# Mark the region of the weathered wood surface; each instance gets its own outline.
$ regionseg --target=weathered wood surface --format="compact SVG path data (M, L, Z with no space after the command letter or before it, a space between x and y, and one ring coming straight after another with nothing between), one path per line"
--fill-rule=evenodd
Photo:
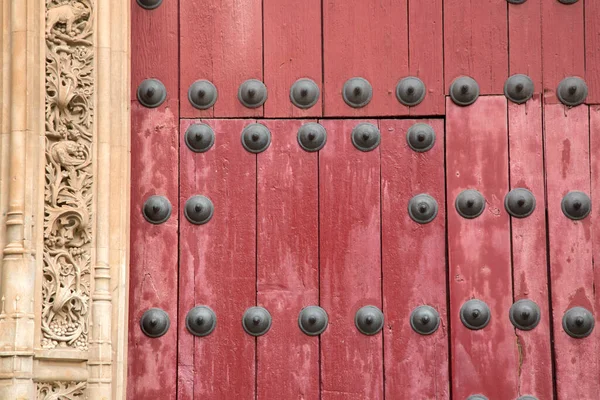
M589 89L587 104L599 104L600 102L600 13L600 3L592 1L584 1L585 27L585 79Z
M520 74L526 74L531 78L534 84L535 93L542 93L542 67L541 4L544 0L528 0L523 3L519 4L508 3L508 24L509 46L508 50L509 70L509 75Z

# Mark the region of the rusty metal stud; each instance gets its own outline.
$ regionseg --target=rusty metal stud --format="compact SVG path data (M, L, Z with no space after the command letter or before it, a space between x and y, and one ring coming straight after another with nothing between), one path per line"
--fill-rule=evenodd
M429 150L433 147L435 143L436 137L435 133L433 129L429 124L423 123L415 123L408 129L407 134L407 141L412 150L419 152L425 152Z
M162 0L137 0L137 4L141 7L148 10L156 9L158 7L162 4Z
M318 101L320 95L320 91L318 85L311 79L304 78L296 81L292 86L290 90L290 99L293 104L297 107L303 109L307 109L313 107Z
M168 220L171 214L172 209L171 205L169 201L166 197L157 195L152 195L145 201L142 210L143 215L145 219L149 222L153 224L159 224L163 223Z
M415 106L422 102L426 94L426 89L424 83L419 78L415 77L406 77L401 80L397 85L396 90L396 96L399 102L407 106Z
M156 79L146 79L139 84L137 91L137 98L140 103L144 106L148 108L155 108L161 105L165 101L167 93L166 89L164 85L160 80Z
M518 104L524 103L532 97L534 92L534 84L530 77L526 75L522 74L516 74L509 77L506 81L504 87L504 93L507 98L511 101Z
M467 76L460 76L453 81L450 87L450 95L454 103L460 106L467 106L474 103L477 99L480 91L478 83L472 78Z
M422 335L429 335L434 333L438 329L440 322L439 313L432 307L427 305L423 305L414 309L411 314L410 319L410 324L414 331Z
M188 148L194 152L199 153L205 152L209 150L214 144L215 139L215 135L213 129L206 124L200 123L196 123L189 126L185 133L184 139L186 144Z
M471 299L463 304L460 310L460 316L461 320L466 327L472 330L477 330L485 328L489 323L491 316L490 310L486 303L477 299Z
M259 107L263 105L267 99L267 89L263 82L255 79L249 79L242 83L239 88L238 93L238 99L245 107L250 108L255 108Z
M317 151L323 148L326 143L327 137L326 131L324 127L317 123L311 122L303 125L299 128L297 138L299 145L305 150L311 152Z
M250 152L255 153L259 153L267 149L271 142L271 134L268 128L261 124L257 123L253 123L245 127L243 131L241 137L242 143L245 149Z
M594 328L595 322L593 314L585 308L581 307L574 307L566 311L563 317L562 323L564 331L570 336L574 338L584 338L590 335Z
M564 104L568 106L576 106L582 104L585 100L587 96L588 92L588 88L584 80L578 77L567 77L562 80L558 85L556 94L559 100Z
M534 302L528 299L522 299L514 303L509 310L509 318L514 327L521 330L526 331L534 329L538 324L541 318L541 312L539 306Z
M485 396L480 394L474 394L476 395L471 395L466 399L469 400L487 400L489 399Z
M263 335L268 332L270 328L272 323L272 319L270 314L265 308L261 307L249 307L245 312L243 316L242 323L244 330L249 334L253 336L259 336Z
M517 218L524 218L532 214L535 209L536 203L535 196L528 190L524 188L515 188L508 193L505 197L505 208L510 215Z
M573 220L580 220L586 218L589 214L591 210L591 201L589 197L586 193L578 191L571 191L564 196L561 203L561 207L564 215Z
M383 326L384 318L383 314L379 308L372 306L368 305L361 308L356 312L355 319L355 324L358 330L362 333L366 335L372 335L376 334L381 330Z
M184 209L184 214L186 218L190 223L198 225L206 224L212 218L214 211L214 206L212 202L208 197L201 195L196 195L191 197L186 201Z
M354 108L360 108L366 106L370 101L372 97L372 86L366 79L359 77L355 77L346 81L343 88L342 93L344 101L350 106Z
M324 309L318 306L309 306L302 309L299 315L298 319L298 323L301 330L306 334L310 336L315 336L319 335L324 332L328 325L328 316Z
M147 336L152 338L156 338L164 335L168 330L170 326L170 319L167 313L163 310L159 308L151 308L144 312L144 313L140 320L140 326L143 333Z
M357 149L361 151L366 152L370 151L374 149L379 145L381 136L378 127L373 124L369 123L359 123L352 131L351 136L352 142Z
M408 212L410 217L416 222L421 224L425 224L431 222L437 216L438 210L438 204L436 200L431 196L427 194L418 194L412 198L409 202L408 207Z
M188 90L188 99L192 106L198 109L202 110L207 109L213 106L217 100L218 94L217 90L214 84L207 80L198 80L191 84Z
M468 219L472 219L478 217L483 213L485 206L485 199L481 193L476 190L470 189L461 192L457 197L455 201L455 207L458 213L463 217Z
M213 310L207 306L196 306L187 313L185 324L186 322L186 327L191 334L201 337L206 336L213 332L216 326L217 318Z

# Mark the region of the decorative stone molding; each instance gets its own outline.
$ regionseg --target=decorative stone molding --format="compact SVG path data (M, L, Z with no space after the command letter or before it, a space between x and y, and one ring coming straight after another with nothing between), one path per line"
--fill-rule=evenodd
M37 400L81 400L85 399L84 393L86 385L86 382L57 382L45 383L37 383Z

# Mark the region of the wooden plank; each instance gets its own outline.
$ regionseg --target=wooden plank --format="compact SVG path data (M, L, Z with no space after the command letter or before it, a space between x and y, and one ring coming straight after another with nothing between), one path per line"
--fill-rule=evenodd
M544 106L545 151L549 233L551 282L552 292L552 306L554 325L554 348L556 371L556 391L559 399L588 398L591 394L600 392L600 382L597 378L600 372L598 361L598 344L599 332L596 328L590 337L583 339L574 339L567 335L562 327L562 318L567 310L575 306L585 307L595 315L595 293L594 268L592 258L592 225L589 217L579 221L573 221L567 218L561 210L561 201L569 191L578 190L590 194L590 161L588 107L584 106L569 108L559 104Z
M385 386L386 398L403 399L425 398L430 399L449 399L448 355L446 278L444 140L444 120L380 120L382 134L381 157L382 213L382 263L384 307L386 322L384 331L385 349ZM439 206L438 215L432 222L422 225L413 221L408 214L407 207L411 197L425 192L435 198ZM437 310L441 319L439 329L430 336L420 335L413 331L410 324L410 316L415 307L428 304ZM417 153L408 146L406 139L407 130L416 122L431 124L436 134L436 143L432 149L423 153Z
M328 0L323 6L324 86L325 99L324 114L328 116L365 116L388 115L408 115L408 108L399 103L395 95L396 86L399 80L408 74L408 38L407 0L383 0L375 2L368 2L361 0ZM352 108L345 103L342 96L342 89L345 82L352 77L361 77L368 80L373 88L373 97L368 105L359 109Z
M298 144L297 132L304 121L272 120L263 122L271 131L273 140L269 148L258 156L258 248L258 304L268 309L274 319L270 331L257 340L257 396L261 399L294 399L298 398L319 399L319 338L305 335L298 327L298 316L303 307L319 304L318 217L318 153L305 152Z
M371 336L362 335L354 325L355 312L364 305L382 306L381 290L380 217L380 157L379 148L369 152L362 152L353 147L351 140L351 130L361 121L351 120L330 120L321 122L328 131L328 142L319 155L320 241L320 290L322 307L329 313L330 325L321 336L321 395L323 400L353 399L374 400L383 399L383 380L382 337L381 333Z
M536 199L536 207L533 213L525 218L511 218L511 223L514 300L529 299L535 302L541 309L541 319L537 327L529 331L515 330L518 340L520 365L518 378L520 393L533 395L540 399L552 399L553 393L548 282L547 278L545 197L543 153L542 116L540 95L536 95L525 104L518 105L508 101L509 146L510 162L510 178L511 188L525 188L531 191Z
M600 280L600 268L596 267L597 260L600 260L600 232L598 232L598 226L600 218L600 155L600 117L600 106L589 106L590 138L590 160L592 211L590 216L592 223L592 228L597 228L591 230L592 236L592 255L594 278L594 288ZM600 308L600 296L595 295L595 318L598 319L597 313ZM595 348L595 353L599 355L600 349L600 340L598 339L599 333L594 333L596 339Z
M322 59L321 14L321 0L308 0L300 2L292 0L265 0L263 6L264 48L264 75L269 94L269 100L265 105L265 117L297 117L322 116L322 103L323 93L321 93L318 103L309 109L304 110L294 106L290 100L290 89L295 81L301 78L308 78L316 82L322 92Z
M448 236L450 279L451 339L453 398L462 399L479 392L491 399L510 399L518 397L518 378L519 362L517 340L514 330L508 319L508 312L512 302L512 291L509 217L504 208L504 198L508 190L508 143L506 99L502 96L486 96L478 99L473 105L466 107L456 106L449 98L446 105L447 113L446 133L447 183L448 215ZM485 301L491 310L491 321L485 328L477 331L467 329L461 322L460 309L465 302L474 298ZM474 219L466 219L460 216L454 206L457 196L465 189L477 189L486 199L485 209L481 215Z
M210 0L201 2L193 0L181 0L180 9L180 43L181 53L180 72L181 80L180 93L182 117L210 117L212 112L215 117L250 117L263 115L263 107L252 109L244 107L237 98L239 86L247 79L263 80L262 59L262 0ZM187 100L187 91L191 83L199 79L208 79L218 88L218 99L213 108L215 110L201 112L193 108Z
M244 332L241 322L242 316L247 308L256 304L256 157L241 146L240 133L252 120L211 120L205 121L213 128L216 137L214 146L206 153L192 153L181 140L180 191L181 209L189 197L198 194L207 196L214 203L214 214L211 220L203 225L191 225L181 212L179 315L180 320L179 339L179 399L207 398L216 399L255 399L255 339ZM206 305L213 309L217 317L217 326L213 333L205 337L194 337L187 330L184 323L187 312L196 305ZM181 124L182 137L186 129L194 121L184 120Z
M509 56L509 75L520 74L526 74L532 79L536 93L542 93L542 68L541 5L541 0L528 0L523 3L519 4L508 3L509 45L508 58Z
M460 0L444 0L444 68L446 92L454 79L461 75L469 75L479 83L481 94L502 94L504 83L508 75L508 46L507 17L506 2L494 0L485 0L474 2L467 2Z
M600 3L593 1L586 1L584 4L585 26L585 79L589 89L587 100L587 104L600 104L600 27L598 23L598 19L600 14Z

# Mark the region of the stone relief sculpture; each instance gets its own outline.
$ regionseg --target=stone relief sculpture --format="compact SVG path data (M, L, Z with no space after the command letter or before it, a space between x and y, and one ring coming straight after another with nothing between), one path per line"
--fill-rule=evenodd
M38 383L37 387L38 391L38 396L36 397L40 400L81 400L85 399L84 392L86 382L53 382L51 383Z

